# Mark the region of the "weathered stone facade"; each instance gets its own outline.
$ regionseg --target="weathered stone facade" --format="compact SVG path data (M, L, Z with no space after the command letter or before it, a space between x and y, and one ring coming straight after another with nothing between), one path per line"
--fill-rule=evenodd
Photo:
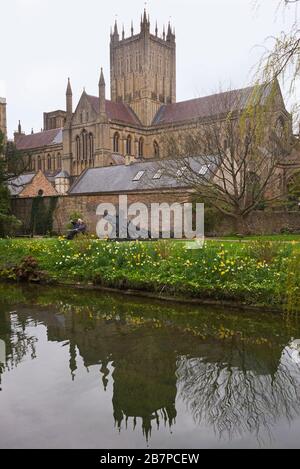
M176 50L175 35L169 23L167 36L164 31L162 38L158 36L158 29L156 25L154 36L150 31L150 20L145 11L144 16L141 20L141 29L139 34L135 35L132 26L131 37L125 38L124 29L120 40L117 23L111 36L110 54L111 70L111 99L115 102L123 102L130 105L144 126L150 126L157 112L162 104L176 103Z
M246 106L255 90L253 87L176 103L176 42L175 33L170 24L160 37L157 27L151 33L150 20L145 11L140 26L140 31L136 34L132 27L130 36L126 38L124 30L119 34L117 22L111 34L110 53L111 98L107 99L107 93L103 70L100 75L98 96L91 96L84 90L75 109L70 78L66 89L66 110L44 113L44 131L34 134L24 135L20 126L14 138L17 148L30 157L30 172L56 173L61 170L70 176L70 185L88 169L136 163L140 161L151 160L166 156L165 142L169 136L191 136L195 130L204 129L206 124L212 121L224 124L228 115L217 106L218 102L224 98L233 105L230 119L236 119L242 109L233 107L235 101ZM293 137L291 116L286 109L279 85L275 83L272 107L268 121L270 130L280 125L288 129L291 141ZM284 163L278 169L278 180L274 186L274 191L282 193L289 179L300 166L300 151L296 151L292 164ZM199 148L199 155L206 154L204 148ZM264 87L263 96L270 92ZM266 140L270 136L266 128Z
M60 110L51 112L47 113L44 113L44 131L56 129L65 127L64 126L66 121L66 111L63 111Z

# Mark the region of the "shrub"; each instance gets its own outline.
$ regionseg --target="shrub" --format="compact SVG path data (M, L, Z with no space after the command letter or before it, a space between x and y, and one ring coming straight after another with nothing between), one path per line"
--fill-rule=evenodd
M20 264L13 269L13 271L17 280L23 282L40 282L45 279L45 273L39 271L38 267L38 263L36 259L31 256L28 256L23 259Z

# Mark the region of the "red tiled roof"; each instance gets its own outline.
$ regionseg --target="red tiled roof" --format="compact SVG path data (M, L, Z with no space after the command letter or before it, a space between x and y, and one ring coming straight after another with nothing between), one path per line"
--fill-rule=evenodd
M20 134L22 135L16 135L15 140L16 146L18 150L26 150L38 148L51 145L60 144L62 143L62 129L56 129L28 135Z
M106 111L109 119L114 121L118 121L133 125L141 126L141 123L136 115L131 108L127 105L123 103L117 103L107 100L106 101ZM96 113L100 112L99 111L99 97L87 95L87 97Z
M198 119L205 119L205 118L219 115L233 111L244 109L251 96L252 96L256 89L257 88L251 87L243 89L230 91L200 98L182 102L162 106L157 113L153 121L153 125L170 124ZM264 99L266 91L262 87L262 99Z

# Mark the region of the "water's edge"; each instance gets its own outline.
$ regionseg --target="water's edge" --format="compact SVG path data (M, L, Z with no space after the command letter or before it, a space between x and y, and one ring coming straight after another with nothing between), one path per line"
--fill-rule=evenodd
M44 283L31 283L31 285L53 287L51 288L60 287L65 287L72 288L77 290L98 291L114 293L132 297L153 299L168 303L181 304L201 305L205 306L220 307L224 308L228 307L245 311L254 312L262 311L274 314L280 314L284 313L284 308L267 307L266 305L251 305L237 301L228 301L215 299L199 298L194 298L182 296L167 296L145 290L125 289L95 285L91 283L82 283L78 282L74 283L55 281L56 282ZM21 285L22 283L9 280L2 280L1 278L2 283L6 283L18 285Z

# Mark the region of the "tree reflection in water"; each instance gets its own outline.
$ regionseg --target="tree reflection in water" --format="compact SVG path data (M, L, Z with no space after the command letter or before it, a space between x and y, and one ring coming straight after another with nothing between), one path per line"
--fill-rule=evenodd
M120 432L125 430L130 422L134 428L140 421L146 440L150 438L153 426L165 425L169 427L180 424L177 415L176 402L183 400L196 422L213 430L218 438L226 440L254 434L262 444L265 438L272 438L272 429L281 418L291 422L300 414L300 366L292 361L285 349L291 338L291 330L286 330L281 318L255 315L210 312L204 309L198 310L155 304L105 295L74 293L70 296L64 291L56 290L54 299L47 289L38 296L30 295L21 299L16 314L7 314L11 307L3 306L5 313L0 313L0 337L7 343L7 357L6 372L14 369L25 358L35 359L37 339L34 335L34 326L43 324L47 329L47 340L68 347L69 359L69 375L74 382L80 370L77 358L81 357L86 369L96 366L100 372L102 389L112 393L112 412L116 427ZM292 331L294 336L298 334L298 329Z
M285 352L277 363L275 356L271 362L266 361L271 351L265 350L266 354L258 356L255 350L244 347L234 342L225 347L220 348L213 343L211 356L190 358L185 356L179 360L177 372L180 395L192 413L196 422L207 425L213 429L217 437L221 439L230 439L247 434L255 434L259 442L264 443L265 435L272 441L272 429L281 418L286 418L290 423L296 417L300 415L300 367L291 361Z
M36 358L36 344L39 340L28 332L28 326L34 326L37 324L30 320L21 320L16 312L10 313L2 314L0 320L0 337L5 342L6 348L6 363L3 369L11 370L19 365L26 355L30 354L32 359ZM1 379L1 371L0 373L0 381Z

